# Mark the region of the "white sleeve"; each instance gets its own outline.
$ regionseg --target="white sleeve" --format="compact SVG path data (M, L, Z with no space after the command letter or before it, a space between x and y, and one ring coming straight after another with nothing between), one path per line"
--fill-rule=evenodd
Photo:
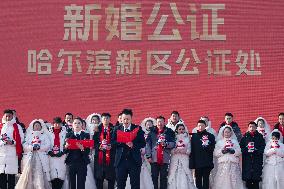
M30 137L27 137L27 135L23 144L23 148L24 152L32 152L33 150L33 145L32 147Z
M239 156L241 155L241 149L239 144L238 141L234 141L234 146L235 154L234 155L238 157Z
M271 148L271 142L268 142L266 145L264 152L264 153L266 156L270 156L274 154L273 153L275 152L275 149L273 148Z
M214 152L214 156L216 156L218 158L222 156L223 155L222 152L223 146L222 148L222 143L221 142L217 142L217 144L216 145L213 154Z
M1 139L0 142L0 147L4 146L5 144Z
M189 137L189 142L188 142L186 154L189 154L187 155L191 154L191 141Z
M50 148L51 144L49 138L47 135L48 134L43 134L41 144L39 151L41 152L45 152L49 151L51 147Z
M279 147L276 151L276 155L277 155L283 158L284 156L284 148L283 144L280 144L280 149Z

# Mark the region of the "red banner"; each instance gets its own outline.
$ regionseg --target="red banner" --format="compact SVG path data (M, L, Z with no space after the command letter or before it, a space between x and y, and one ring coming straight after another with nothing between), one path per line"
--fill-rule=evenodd
M243 131L248 122L261 115L272 125L276 122L278 113L282 111L283 85L284 84L282 63L284 38L283 15L284 1L223 0L217 1L206 0L202 1L123 1L79 1L69 0L57 1L53 0L43 1L28 0L24 1L1 1L0 70L1 91L0 96L0 109L12 108L17 110L20 119L27 124L36 117L51 121L54 116L63 116L67 111L83 117L93 112L111 112L114 123L117 114L125 107L134 109L134 122L138 124L144 117L163 115L169 118L171 110L177 110L190 128L194 127L201 115L208 115L215 127L223 121L225 112L232 112Z
M68 149L79 149L79 146L78 148L77 143L81 143L79 144L83 145L84 148L94 148L94 140L85 139L85 140L69 139L68 138L66 142L68 143Z

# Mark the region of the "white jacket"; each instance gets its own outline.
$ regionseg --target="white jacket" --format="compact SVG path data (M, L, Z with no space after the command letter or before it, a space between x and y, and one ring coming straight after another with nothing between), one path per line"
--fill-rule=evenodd
M16 143L13 137L13 135L14 129L13 124L17 122L13 119L13 120L7 122L3 124L3 126L1 130L1 135L3 134L7 134L8 137L14 141L14 144L12 145L5 144L1 139L0 141L0 173L11 174L17 174L18 172L18 157L16 153L16 147L15 145ZM25 140L24 139L24 135L22 129L20 125L18 125L19 135L20 133L21 141Z
M66 168L65 161L66 155L64 155L60 157L53 157L49 156L51 180L58 178L62 180L64 180L66 176ZM60 141L60 150L62 153L65 140L66 134L67 133L65 127L61 127L61 132L59 133ZM55 136L53 132L53 129L51 128L49 133L51 142L51 147L55 146L54 145L54 140Z
M182 119L178 119L180 120L175 124L174 125L170 119L168 119L168 122L166 126L167 127L171 129L175 132L176 126L179 124L183 124L185 127L186 132L188 132L188 130L183 120Z
M235 151L234 155L229 153L223 154L222 151L224 148L226 140L224 138L223 140L219 140L216 144L214 151L214 155L217 159L218 163L222 163L229 162L239 163L240 161L239 155L240 157L241 153L241 150L238 141L234 139L231 139L232 143L233 143L233 147L232 147Z

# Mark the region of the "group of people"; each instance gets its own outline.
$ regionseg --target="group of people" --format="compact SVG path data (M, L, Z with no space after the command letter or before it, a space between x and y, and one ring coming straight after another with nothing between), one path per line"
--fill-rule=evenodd
M284 169L284 147L283 143L284 125L284 113L279 113L278 122L271 131L269 125L264 118L260 117L248 123L247 131L242 135L240 128L233 118L232 113L226 113L224 122L220 124L217 133L212 127L209 118L205 116L201 117L194 128L190 132L177 111L173 111L168 121L162 116L145 118L139 126L132 123L133 113L131 109L125 109L119 114L116 124L111 123L111 115L107 113L93 113L84 120L79 117L74 117L72 113L67 113L63 120L59 117L54 117L52 125L40 119L35 119L26 127L19 121L15 110L4 110L2 121L0 125L1 132L0 147L0 189L77 189L103 189L106 181L108 189L137 189L141 188L150 189L239 189L245 188L254 189L261 187L265 189L284 189L284 179L281 174ZM16 175L20 175L17 182Z

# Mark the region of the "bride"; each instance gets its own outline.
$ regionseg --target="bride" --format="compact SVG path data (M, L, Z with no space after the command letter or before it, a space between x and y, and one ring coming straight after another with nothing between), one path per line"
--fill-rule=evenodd
M172 154L171 159L169 172L168 179L168 189L195 189L192 173L190 169L189 170L189 166L190 144L190 139L187 132L185 132L185 126L182 124L177 124L176 129L176 148L172 150Z
M225 125L220 129L218 134L217 141L214 152L214 155L217 159L217 170L215 178L215 182L213 186L213 189L244 189L243 181L242 180L241 175L240 160L241 150L235 134L231 126L227 125Z
M47 128L43 120L39 119L35 119L30 123L26 133L25 142L24 140L23 147L24 151L23 155L23 159L22 163L23 171L15 188L16 189L51 189L50 180L50 176L49 159L47 153L51 147L50 138L49 140L48 132Z

